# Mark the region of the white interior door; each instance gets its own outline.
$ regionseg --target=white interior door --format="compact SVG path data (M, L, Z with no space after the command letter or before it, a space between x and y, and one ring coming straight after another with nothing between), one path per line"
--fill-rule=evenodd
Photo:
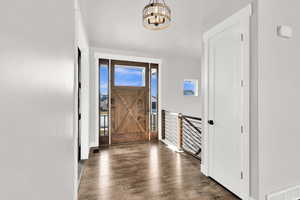
M241 132L242 116L242 88L241 84L242 78L242 42L241 27L240 23L237 23L216 34L211 38L209 40L208 70L209 78L208 82L209 86L209 106L208 110L209 126L209 166L210 176L225 187L237 195L241 197L242 189L242 160L243 156L242 152L242 136Z

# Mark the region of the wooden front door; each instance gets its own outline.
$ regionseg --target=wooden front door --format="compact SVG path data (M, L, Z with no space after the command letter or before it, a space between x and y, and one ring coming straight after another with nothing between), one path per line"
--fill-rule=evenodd
M133 142L142 141L149 141L149 80L148 76L149 74L148 63L142 63L119 61L112 61L111 76L111 138L112 144Z

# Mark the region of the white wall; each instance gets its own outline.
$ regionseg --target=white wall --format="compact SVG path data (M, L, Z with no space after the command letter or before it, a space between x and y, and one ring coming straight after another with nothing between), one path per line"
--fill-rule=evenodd
M0 121L0 157L1 161L0 180L0 199L7 200L18 200L22 199L31 200L72 200L76 193L74 176L75 152L73 135L74 83L74 59L75 51L74 4L74 0L29 0L25 1L13 0L3 0L0 7L0 22L1 26L0 33L0 108L1 112Z
M300 114L300 86L299 81L300 67L300 61L299 57L300 53L300 16L299 12L300 4L299 0L265 0L259 1L259 143L260 193L260 199L264 199L266 194L300 184L300 156L299 158L300 147L299 143L300 139L299 112ZM291 39L284 39L276 36L276 31L277 25L290 25L294 31L294 37Z
M162 59L161 74L161 81L162 89L161 93L162 105L162 109L169 110L173 112L180 112L189 115L197 116L201 117L201 100L200 96L196 97L187 97L183 96L183 79L198 79L200 84L201 71L200 54L198 59L185 57L181 57L169 55L165 55L149 53L145 52L134 52L122 50L107 49L99 48L93 48L93 52L97 52L131 56L135 56L148 57L153 58ZM97 72L97 66L95 66L95 59L91 50L91 53L90 79L90 124L90 145L94 146L96 143L95 139L97 123L95 119L97 114L97 109L96 95L98 95L95 86L95 78L93 78Z
M161 79L162 83L162 109L168 110L174 112L199 117L201 117L202 111L200 84L201 80L201 59L199 54L199 59L195 58L182 57L174 56L166 56L162 58L163 62L162 67L162 75ZM199 86L199 96L183 96L183 85L184 79L194 79L198 80Z
M81 68L81 106L80 104L81 112L81 123L80 128L81 126L80 134L81 132L81 159L88 159L89 153L89 97L89 67L90 63L89 46L89 42L81 12L80 6L79 3L76 7L76 34L77 45L81 51L81 61L82 59Z

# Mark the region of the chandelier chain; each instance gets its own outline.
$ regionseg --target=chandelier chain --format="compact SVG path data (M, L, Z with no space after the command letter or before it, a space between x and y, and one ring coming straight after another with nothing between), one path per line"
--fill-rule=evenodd
M159 3L159 0L149 0L149 4L154 3ZM165 6L166 5L165 0L162 0L162 2Z

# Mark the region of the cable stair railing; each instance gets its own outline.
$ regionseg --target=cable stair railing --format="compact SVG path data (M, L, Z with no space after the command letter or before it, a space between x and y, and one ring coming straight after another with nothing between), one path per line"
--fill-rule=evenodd
M179 113L174 113L166 110L162 110L162 138L164 142L169 146L173 147L177 151L183 151L190 154L198 159L201 159L202 135L201 127L202 123L202 119L197 117L190 116Z

